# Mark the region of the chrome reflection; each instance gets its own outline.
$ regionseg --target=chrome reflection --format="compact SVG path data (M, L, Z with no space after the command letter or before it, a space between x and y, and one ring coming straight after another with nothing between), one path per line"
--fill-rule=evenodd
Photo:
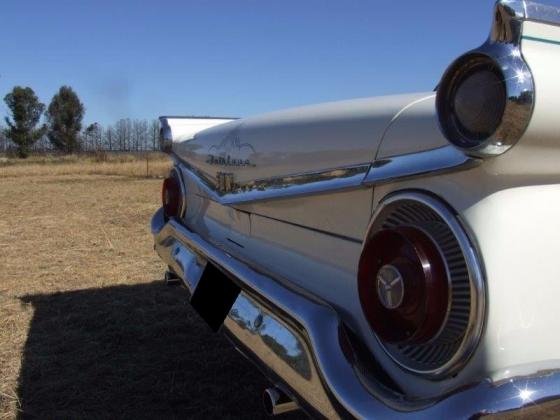
M496 3L493 23L490 35L486 43L458 58L446 71L439 85L436 102L438 111L438 117L442 131L451 143L464 150L469 154L482 157L502 154L516 144L526 130L532 116L535 98L535 88L532 73L523 57L520 47L523 21L530 18L529 12L533 17L544 16L542 6L520 1L509 1L501 0ZM501 73L506 93L506 103L500 123L492 135L484 139L471 139L457 127L452 109L453 93L465 70L477 66L483 68L485 59L488 66L495 65Z
M155 249L162 260L166 262L169 267L171 267L174 273L181 278L188 291L192 294L196 288L201 278L207 263L207 260L182 243L175 235L166 235L159 244L156 244ZM151 223L151 230L153 235L160 234L163 226L169 226L166 222L161 208L153 215Z
M560 8L555 6L542 4L536 2L526 1L511 1L502 0L501 3L506 6L518 16L532 21L557 24L560 24Z
M235 311L224 321L227 333L241 350L275 380L293 390L298 403L307 403L301 407L316 415L328 418L345 417L368 418L375 416L382 418L420 417L425 418L478 418L485 415L518 410L515 414L523 415L530 408L532 414L546 413L550 401L560 401L560 371L540 372L532 377L515 378L498 383L485 380L456 390L439 398L420 401L401 394L388 393L386 386L374 378L366 384L360 366L355 364L354 357L348 358L347 352L352 350L342 346L339 334L341 321L333 309L287 289L274 279L261 274L215 247L195 233L187 229L175 220L165 221L159 211L151 221L156 249L166 263L172 266L171 250L174 244L179 244L187 251L213 263L238 280L243 290L240 301L234 304ZM260 335L263 330L275 339L263 340ZM273 320L274 327L263 327L269 320ZM300 374L310 371L310 377Z
M317 194L363 187L362 183L371 165L367 163L322 171L284 176L246 182L242 185L235 181L234 174L218 172L215 180L211 179L202 172L176 155L172 155L176 165L180 165L184 172L208 198L223 205L232 205L260 201L290 198L299 196Z
M160 124L159 139L159 145L162 152L168 153L172 153L172 146L173 144L172 131L166 117L159 117Z
M215 189L216 185L209 180L200 172L187 163L175 157L177 164L181 166L185 172L211 200L218 202L223 205L233 205L266 200L283 199L299 196L333 192L390 182L394 181L468 169L480 164L480 160L471 157L451 146L446 146L441 148L383 159L370 164L339 168L327 171L282 177L248 183L246 187L238 187L235 192L221 194ZM233 181L229 180L227 185L231 185Z
M183 247L179 242L175 242L171 248L171 257L173 261L172 265L176 272L181 273L183 281L188 290L193 293L199 282L206 266L206 261L202 261L193 253Z
M433 175L452 171L456 171L468 169L478 165L481 161L468 156L464 153L451 146L447 146L437 149L392 157L374 162L363 183L367 185L385 183L408 178Z
M228 204L239 203L248 201L267 200L291 196L303 195L350 188L359 186L370 166L369 162L359 165L344 167L322 171L284 176L260 180L256 180L241 184L235 184L231 189L219 191L222 192L220 201L224 204Z
M264 310L256 304L246 294L242 293L235 302L228 316L241 329L254 336L255 339L260 339L262 343L277 359L293 369L294 374L306 380L311 380L311 365L309 355L305 352L304 347L303 340L298 337L287 327L274 316ZM232 326L226 322L226 327Z
M533 402L531 397L536 393L534 392L536 391L525 388L527 389L521 389L519 392L519 400L520 398L523 403Z
M279 389L277 388L269 388L264 391L263 396L263 403L265 410L266 414L270 416L274 416L279 415L297 410L299 408L296 402L292 400Z

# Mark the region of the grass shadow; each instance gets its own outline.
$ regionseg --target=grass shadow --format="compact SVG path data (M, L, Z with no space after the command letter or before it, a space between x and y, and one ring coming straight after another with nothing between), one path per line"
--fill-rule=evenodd
M177 288L168 288L161 281L145 284L26 296L22 300L33 305L34 313L24 351L18 389L21 406L20 418L257 418L264 417L260 396L268 382L252 365L239 354L223 336L212 333L187 304L185 292Z

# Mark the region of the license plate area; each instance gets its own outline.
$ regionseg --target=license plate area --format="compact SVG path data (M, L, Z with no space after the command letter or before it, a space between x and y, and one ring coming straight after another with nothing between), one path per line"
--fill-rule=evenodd
M191 298L191 304L193 307L208 324L213 331L217 332L220 328L230 311L241 290L233 281L214 265L209 261L206 266L195 290Z

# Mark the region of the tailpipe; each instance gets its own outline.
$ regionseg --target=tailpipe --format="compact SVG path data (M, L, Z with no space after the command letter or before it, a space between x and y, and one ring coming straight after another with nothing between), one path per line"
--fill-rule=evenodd
M174 272L168 269L165 273L164 278L165 284L168 286L178 286L182 284L182 281L180 277Z
M263 393L263 403L266 414L270 416L274 416L298 410L300 406L289 397L285 393L279 389L274 387L275 388L267 388Z

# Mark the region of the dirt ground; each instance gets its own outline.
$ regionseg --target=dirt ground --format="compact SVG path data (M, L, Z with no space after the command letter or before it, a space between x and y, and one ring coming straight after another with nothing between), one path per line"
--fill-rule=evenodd
M15 168L0 178L0 418L263 418L260 393L268 384L264 377L220 335L213 334L189 307L183 289L166 287L161 280L164 266L154 254L148 225L151 215L158 206L161 180L121 176L68 174L64 171L40 175L21 176Z

